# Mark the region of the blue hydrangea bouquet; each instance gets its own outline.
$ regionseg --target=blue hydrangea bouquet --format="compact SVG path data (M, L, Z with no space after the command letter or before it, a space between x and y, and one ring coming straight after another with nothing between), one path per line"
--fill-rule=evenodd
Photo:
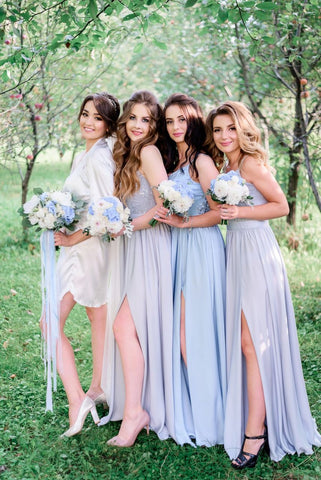
M118 198L113 196L109 196L98 199L89 205L87 216L87 227L82 231L88 235L99 236L105 241L109 242L115 239L113 236L119 234L123 229L123 234L130 237L133 230L130 217L130 210L124 207Z

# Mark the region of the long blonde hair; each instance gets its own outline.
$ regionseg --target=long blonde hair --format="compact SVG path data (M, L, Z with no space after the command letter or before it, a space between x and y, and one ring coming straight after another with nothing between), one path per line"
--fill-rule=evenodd
M229 101L222 104L218 107L210 111L207 117L206 122L207 135L206 146L219 169L221 169L224 163L224 153L218 149L213 139L213 123L215 118L220 115L229 115L233 120L239 140L241 152L239 160L239 166L245 154L251 155L253 157L258 161L270 169L267 152L262 146L261 135L260 131L256 125L252 114L245 104L241 102Z
M140 156L142 148L148 145L154 145L158 142L161 125L162 115L162 109L154 95L148 91L138 91L133 94L128 101L123 104L123 112L119 119L117 129L117 139L114 148L113 155L116 167L115 171L114 180L115 185L114 190L114 194L126 204L126 199L138 190L140 186L139 179L137 173L141 166L141 161ZM147 136L143 139L132 144L131 143L126 131L126 124L133 108L137 104L145 105L148 110L150 116L149 131Z

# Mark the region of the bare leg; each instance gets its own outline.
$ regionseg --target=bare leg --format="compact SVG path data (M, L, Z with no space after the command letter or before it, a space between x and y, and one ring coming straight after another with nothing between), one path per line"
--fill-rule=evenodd
M187 360L186 343L186 339L185 318L185 299L182 291L181 293L181 303L180 324L180 338L181 352L186 368L187 366Z
M101 386L101 380L104 348L106 324L107 312L107 306L106 304L96 308L90 307L86 307L87 315L91 323L92 346L93 366L93 372L91 384L87 393L92 399L94 399L103 392Z
M62 299L60 305L60 337L57 344L57 368L65 389L67 395L69 406L69 420L71 426L75 421L82 401L83 401L85 394L81 386L78 375L75 363L75 359L73 350L68 338L67 337L64 332L64 328L67 318L75 304L73 296L70 292L67 292Z
M149 423L149 416L143 409L141 401L144 375L144 359L129 305L126 297L118 313L113 326L114 333L120 352L121 357L125 383L125 405L123 419L118 435L109 441L108 443L119 446L129 446L133 444L140 430Z
M251 336L245 316L242 310L241 317L241 321L242 351L246 361L247 379L247 387L249 411L248 415L248 419L245 432L247 436L258 436L263 434L265 428L264 424L266 415L265 402L263 389L259 367L255 350ZM243 448L245 452L256 454L264 441L262 438L258 440L246 440Z

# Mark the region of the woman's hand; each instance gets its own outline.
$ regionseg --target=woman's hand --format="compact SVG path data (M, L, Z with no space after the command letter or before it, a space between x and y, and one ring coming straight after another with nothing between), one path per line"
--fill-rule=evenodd
M54 238L55 246L61 246L65 247L72 246L72 244L70 236L67 235L61 231L59 231L54 233Z
M231 220L239 217L239 207L235 205L221 204L219 207L220 215L223 220Z
M118 237L123 236L126 230L124 226L118 233L109 234L111 235L109 236L113 239L116 239Z
M184 218L178 215L174 214L170 214L168 209L162 206L158 206L158 207L154 216L154 218L158 221L162 223L165 223L173 227L179 228L183 228L186 227L186 223L184 220Z

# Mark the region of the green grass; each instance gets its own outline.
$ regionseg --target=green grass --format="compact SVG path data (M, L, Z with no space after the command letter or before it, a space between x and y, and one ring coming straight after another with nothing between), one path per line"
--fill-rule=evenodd
M234 471L222 447L205 448L179 447L171 440L160 442L152 431L148 437L144 431L140 434L134 447L127 449L115 449L107 446L106 441L118 431L119 421L100 428L96 427L88 416L82 434L69 439L60 439L59 435L68 428L68 408L65 394L60 380L54 398L54 413L45 412L45 391L44 370L41 358L41 340L38 322L41 308L39 235L32 232L28 242L23 242L19 217L16 213L20 199L19 177L2 169L0 178L1 206L0 261L0 360L1 364L0 403L0 463L2 467L1 480L61 479L84 480L117 479L172 480L264 479L283 480L307 480L320 478L321 450L316 448L313 456L287 456L279 463L272 462L267 456L263 456L255 469L243 472ZM317 242L317 233L321 225L320 216L316 211L313 220L299 224L297 231L287 230L283 219L273 224L282 248L288 271L293 294L303 366L312 413L321 429L320 388L320 373L321 287L319 267L320 248ZM91 371L90 329L84 310L76 307L67 324L67 333L71 337L81 380L85 389L89 387ZM68 163L55 161L38 165L31 186L60 187L68 171ZM299 236L300 244L297 250L288 250L287 239L294 234ZM102 406L98 413L103 414Z

